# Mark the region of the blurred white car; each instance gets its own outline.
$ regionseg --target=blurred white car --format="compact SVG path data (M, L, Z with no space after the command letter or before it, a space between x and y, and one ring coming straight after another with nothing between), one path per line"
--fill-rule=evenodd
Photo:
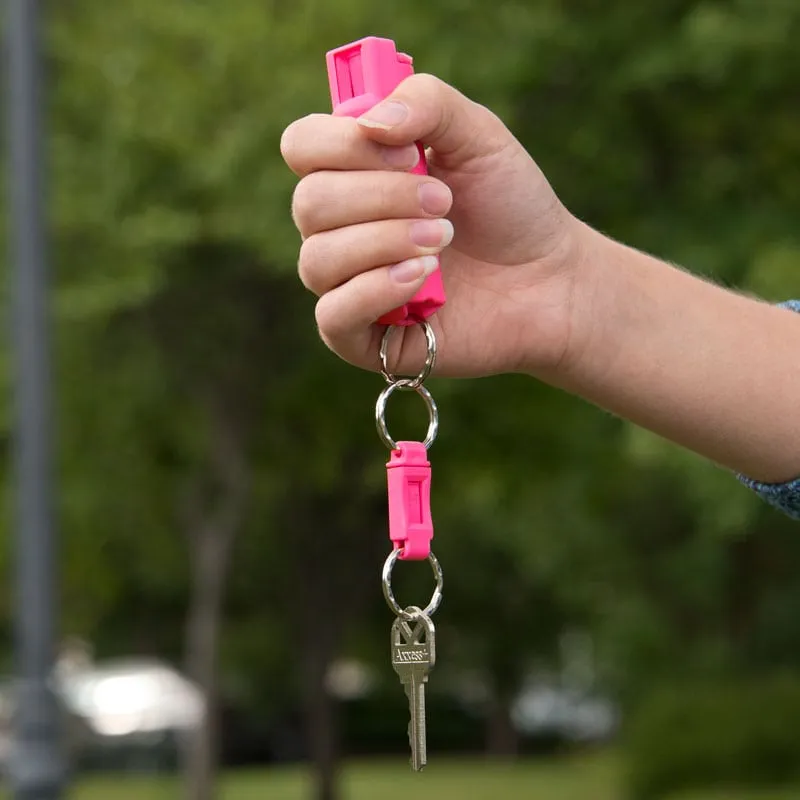
M529 686L518 697L512 709L512 718L517 729L523 736L554 735L571 742L593 742L607 740L616 732L618 725L618 711L614 704L608 699L585 692L542 683Z
M196 728L202 719L204 711L203 697L196 687L171 667L154 660L125 660L98 664L89 669L60 676L57 680L57 690L69 712L85 721L89 729L99 737L122 737L141 736L168 731L190 731Z
M205 707L201 692L175 669L160 661L148 659L127 659L107 662L60 662L53 678L53 687L63 712L65 745L71 764L79 766L112 765L142 769L156 769L175 762L182 737L196 729L203 718ZM11 727L14 710L14 682L8 679L0 687L0 769L6 773L11 750Z

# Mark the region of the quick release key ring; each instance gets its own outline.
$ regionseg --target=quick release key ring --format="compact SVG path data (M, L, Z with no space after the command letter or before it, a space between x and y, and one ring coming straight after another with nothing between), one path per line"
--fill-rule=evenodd
M426 452L437 436L439 423L438 410L431 394L423 384L436 364L437 342L432 326L425 320L419 322L425 335L426 355L423 367L416 377L398 377L391 370L388 363L388 347L394 327L388 327L383 336L380 349L381 371L388 384L380 394L376 403L376 426L381 439L392 452L387 467L389 506L389 532L394 548L386 560L382 573L383 593L389 607L396 615L405 617L405 613L396 601L391 586L392 571L397 560L429 560L437 586L424 613L429 617L437 610L442 598L443 575L440 565L430 548L433 530L430 508L430 491L431 471ZM424 442L396 442L389 434L385 418L387 401L395 390L414 391L422 397L428 410L429 424Z

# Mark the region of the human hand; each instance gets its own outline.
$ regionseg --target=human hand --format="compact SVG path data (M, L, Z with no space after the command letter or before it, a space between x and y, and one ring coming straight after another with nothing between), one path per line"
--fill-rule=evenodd
M359 120L315 113L291 124L282 136L281 151L289 167L300 177L293 199L292 214L303 239L299 257L299 274L305 286L319 297L315 315L322 339L344 360L367 369L378 369L380 340L385 328L375 323L382 315L412 299L439 257L448 302L430 320L438 339L437 375L468 377L501 373L551 371L567 360L574 341L573 310L585 228L563 206L528 153L495 115L434 77L417 74L405 80L390 97ZM417 373L425 354L423 333L417 325L399 328L393 338L392 371L401 374ZM427 145L429 176L409 174L417 159L416 140Z

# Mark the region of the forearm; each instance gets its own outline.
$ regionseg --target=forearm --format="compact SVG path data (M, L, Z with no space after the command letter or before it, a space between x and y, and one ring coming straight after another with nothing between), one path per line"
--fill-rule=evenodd
M729 468L765 483L782 482L800 476L800 316L792 312L727 290L590 231L590 242L581 274L587 276L576 291L574 349L556 383L606 409Z

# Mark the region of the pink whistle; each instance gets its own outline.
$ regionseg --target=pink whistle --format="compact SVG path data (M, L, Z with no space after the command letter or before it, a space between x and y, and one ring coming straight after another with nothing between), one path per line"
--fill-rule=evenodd
M330 51L326 55L328 75L334 115L341 116L359 117L390 94L406 78L413 74L413 62L410 56L397 52L395 44L392 40L376 37L368 37ZM445 298L440 269L436 269L426 280L421 288L407 304L384 315L377 322L386 325L411 325L432 315L444 304ZM423 145L419 143L420 160L412 173L428 175Z
M424 445L418 442L397 442L397 449L392 451L387 467L389 507L389 534L395 549L402 548L401 560L424 560L430 555L430 544L433 537L433 526L430 507L431 468Z

